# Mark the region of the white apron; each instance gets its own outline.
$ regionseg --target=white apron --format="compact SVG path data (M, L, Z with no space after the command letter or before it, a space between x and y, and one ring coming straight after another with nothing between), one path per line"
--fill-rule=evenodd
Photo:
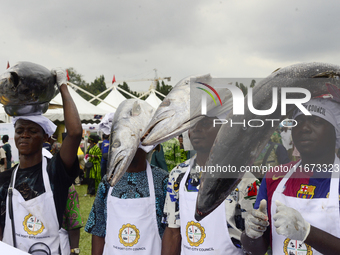
M339 172L333 172L330 183L329 198L304 199L296 197L285 196L283 193L285 185L289 178L294 173L293 169L299 165L301 161L299 161L295 166L291 168L290 172L281 180L273 194L271 209L271 218L272 222L271 226L272 236L272 249L274 255L281 254L298 254L300 255L311 254L315 255L320 253L301 241L291 240L282 235L277 234L273 221L273 216L276 212L277 205L276 207L275 201L278 200L287 206L295 209L300 212L304 219L312 225L339 238L340 234L339 228L340 224L339 215ZM334 164L340 164L339 158L335 157L335 161Z
M156 203L155 192L150 164L147 161L147 167L146 171L148 182L150 196L136 199L120 199L111 195L113 187L110 187L108 192L107 207L107 218L105 244L103 255L120 254L156 255L161 254L161 240L158 229L156 214Z
M60 246L62 254L63 255L70 255L71 251L69 239L69 236L68 231L63 228L60 228L59 233L60 242Z
M42 167L43 181L45 189L45 193L42 194L35 198L25 201L18 190L13 188L13 209L17 248L22 250L28 252L31 246L36 243L43 243L48 246L52 255L59 254L59 226L53 195L50 184L48 174L46 169L47 161L45 157L42 158ZM13 246L12 229L11 221L9 217L9 200L7 195L6 204L7 208L4 233L3 241ZM17 172L19 164L14 171L13 186L14 187ZM41 248L38 244L38 249Z
M242 249L236 248L234 244L233 244L229 235L226 218L225 204L223 203L219 206L209 215L199 222L196 221L194 217L197 197L198 193L196 192L186 192L185 183L192 167L190 166L180 183L179 190L179 206L180 210L181 232L182 239L181 254L184 255L195 254L210 255L214 254L227 255L231 254L234 255L244 255Z

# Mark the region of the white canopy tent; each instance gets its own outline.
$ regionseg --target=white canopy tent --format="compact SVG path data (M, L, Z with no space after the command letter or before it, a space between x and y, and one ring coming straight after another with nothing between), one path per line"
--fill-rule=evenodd
M153 90L151 90L149 96L144 100L148 103L153 107L156 109L158 108L158 107L161 103L162 102L157 96Z
M96 106L87 101L83 98L70 86L68 88L71 95L76 105L81 121L93 121L101 119L105 114L109 112L109 111L99 108ZM52 121L64 121L64 116L62 107L58 109L50 109L43 115L48 118ZM59 94L55 96L52 100L55 103L62 105L62 100L60 92Z
M83 130L88 131L95 133L99 133L100 129L99 131L99 124L95 123L88 123L86 124L82 124L82 126Z
M126 98L118 91L116 86L114 86L113 85L112 90L105 98L102 102L97 105L97 107L105 110L111 112L115 112L121 102L125 100Z

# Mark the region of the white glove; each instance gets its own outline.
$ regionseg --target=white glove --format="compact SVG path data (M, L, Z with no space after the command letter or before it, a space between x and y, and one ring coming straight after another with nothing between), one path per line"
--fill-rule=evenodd
M261 237L266 230L269 225L268 217L267 212L267 203L265 199L262 199L260 203L259 209L256 209L258 210L253 209L250 211L248 213L245 220L245 231L247 236L253 239L257 239L257 238Z
M276 228L277 233L286 237L293 240L305 241L305 240L309 234L310 230L310 224L306 221L304 219L300 213L294 209L286 206L277 200L275 201L277 208L276 213L273 217L274 223L273 223Z
M64 84L66 85L67 83L67 77L66 70L61 68L54 68L56 69L52 69L52 73L56 75L56 81L59 88L60 88L60 86Z

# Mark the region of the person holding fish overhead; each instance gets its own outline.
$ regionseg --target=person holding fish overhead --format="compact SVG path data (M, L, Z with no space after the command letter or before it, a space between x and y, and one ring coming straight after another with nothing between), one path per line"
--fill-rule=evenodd
M110 137L110 143L107 172L99 186L96 197L84 230L92 235L92 255L131 254L156 255L161 253L161 240L165 227L161 222L168 179L168 172L164 170L149 164L147 160L147 152L153 149L153 147L145 147L140 145L140 139L154 112L153 108L145 101L138 99L128 99L121 103L114 115Z
M243 179L231 195L212 213L202 221L198 222L194 219L196 199L199 188L202 171L209 154L221 125L214 127L213 122L216 117L205 117L189 129L189 137L194 149L198 152L194 157L180 164L172 170L169 176L169 181L167 195L164 210L164 221L167 225L162 242L162 255L193 254L200 254L204 255L215 254L243 254L241 247L240 238L244 225L243 212L253 208L253 203L256 198L259 182L252 174L248 173Z
M45 93L48 89L39 91L39 86L46 87L47 80L51 80L50 86L58 85L63 101L65 124L68 134L63 143L59 153L49 160L42 153L43 143L56 131L56 126L48 119L41 114L45 111L31 112L32 109L39 110L41 105L25 105L21 104L10 106L21 112L32 115L21 115L13 117L15 132L14 140L20 156L19 163L7 171L0 173L0 204L1 208L0 225L1 241L31 254L60 254L60 243L58 231L61 227L67 199L69 187L78 175L79 165L77 158L77 150L81 140L82 130L80 119L75 105L68 90L65 70L57 69L53 71L37 71L37 65L32 63L24 62L12 69L8 69L12 78L7 81L1 80L0 88L12 86L14 81L17 91L21 91L22 87L31 86L22 97L31 93L37 96L38 92Z
M303 114L300 110L295 110L293 117L298 124L292 128L292 136L294 144L301 154L301 160L297 162L292 162L281 167L281 172L268 173L263 180L254 208L246 217L246 226L245 231L242 235L242 243L246 251L250 254L265 254L269 244L274 254L319 254L340 254L339 181L340 161L335 153L335 149L340 147L340 104L328 98L313 98L303 106L312 114L308 116Z

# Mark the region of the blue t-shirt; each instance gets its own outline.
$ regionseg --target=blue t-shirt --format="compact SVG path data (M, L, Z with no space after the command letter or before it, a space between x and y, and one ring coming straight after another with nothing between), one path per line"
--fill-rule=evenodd
M102 154L103 156L105 152L107 154L109 151L110 144L108 139L107 139L103 140L103 141L100 146L100 149L102 150ZM108 160L104 159L104 157L102 157L101 162L104 162Z

